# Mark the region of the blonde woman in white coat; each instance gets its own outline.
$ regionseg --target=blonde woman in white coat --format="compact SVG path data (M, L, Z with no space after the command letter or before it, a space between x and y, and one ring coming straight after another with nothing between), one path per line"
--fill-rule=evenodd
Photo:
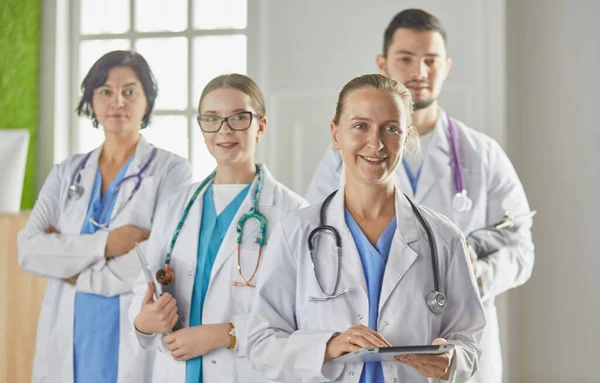
M257 165L254 160L256 143L265 132L267 124L263 95L253 80L244 75L230 74L214 78L205 88L200 99L198 122L208 148L217 163L215 171L201 183L193 185L169 199L161 208L149 242L148 261L152 271L159 270L157 281L165 284L161 297L156 302L152 297L154 287L143 278L138 279L131 311L140 345L147 349L159 349L154 368L154 382L261 382L262 378L247 361L245 351L247 319L254 297L256 280L261 271L264 254L272 228L284 215L305 205L306 201L275 180L264 165Z
M392 177L404 151L410 128L411 96L404 86L383 75L366 75L351 80L341 91L331 128L334 147L342 152L346 173L346 182L342 189L329 195L324 203L311 206L287 216L274 229L257 289L257 294L248 325L248 354L255 367L269 379L286 382L429 382L428 377L453 382L465 382L476 370L480 352L477 343L486 322L469 262L464 239L458 229L446 219L428 209L414 205L395 186ZM427 345L451 343L455 348L438 355L413 355L386 362L337 364L333 359L362 348L393 346ZM431 291L436 300L430 300Z
M36 350L32 378L33 382L81 383L96 382L126 383L148 381L142 367L152 355L138 348L127 314L132 295L133 282L140 272L140 266L133 248L136 242L146 243L158 200L165 199L176 189L191 182L191 169L188 161L172 153L152 147L139 133L147 125L158 92L148 65L141 55L127 51L113 51L100 58L90 70L82 85L82 95L78 111L91 117L95 128L102 124L105 140L101 146L89 153L74 155L53 168L42 189L25 228L18 235L19 261L22 268L30 273L49 278L38 324Z

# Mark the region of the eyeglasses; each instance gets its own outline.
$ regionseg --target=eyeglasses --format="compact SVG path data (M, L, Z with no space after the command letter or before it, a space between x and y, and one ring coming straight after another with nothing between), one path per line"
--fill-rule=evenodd
M201 114L197 116L197 122L203 132L210 133L215 133L219 131L225 122L233 131L242 131L247 130L250 126L254 117L260 118L260 116L249 111L244 111L226 117L222 117L214 114Z

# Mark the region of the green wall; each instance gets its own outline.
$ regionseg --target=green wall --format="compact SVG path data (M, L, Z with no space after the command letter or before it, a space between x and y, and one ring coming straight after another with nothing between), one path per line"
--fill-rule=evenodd
M9 128L28 129L30 133L30 142L24 186L23 190L22 209L32 209L36 197L35 176L35 152L38 121L40 45L40 24L41 0L0 0L0 129Z

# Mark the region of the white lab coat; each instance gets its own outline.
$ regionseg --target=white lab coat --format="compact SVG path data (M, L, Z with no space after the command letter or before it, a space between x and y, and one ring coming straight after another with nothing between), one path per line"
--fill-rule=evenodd
M102 148L97 148L92 153L81 173L81 184L85 190L80 199L68 200L67 193L74 174L84 155L74 155L52 169L40 193L26 226L18 235L19 262L22 268L30 273L48 278L46 291L38 323L36 350L31 382L48 382L66 383L73 382L73 334L74 300L77 291L107 296L120 296L120 334L118 383L148 382L147 368L143 366L149 362L152 353L141 350L137 343L127 314L132 295L132 286L141 269L135 251L107 261L104 254L109 231L100 231L90 235L79 235L86 214L98 166L98 157ZM144 172L141 186L132 199L116 217L111 224L111 229L130 224L147 229L151 228L157 202L168 197L175 189L191 182L191 168L187 160L169 152L159 149L149 168ZM129 167L126 176L137 173L146 161L153 147L142 137L137 145L136 154ZM122 185L113 211L114 215L129 197L136 181L132 180ZM76 285L72 286L61 280L79 274ZM60 233L46 234L44 230L53 225Z
M497 142L489 137L466 126L460 121L452 119L457 135L458 148L466 189L474 204L470 212L456 212L452 207L451 200L455 193L451 148L445 112L441 111L429 149L424 158L423 165L415 196L403 165L398 166L395 176L397 186L418 203L446 216L467 235L472 230L501 221L506 210L518 215L529 211L529 206L522 186L510 161ZM531 237L531 219L522 225L519 236L514 244L478 261L476 265L477 276L482 284L482 297L487 323L481 342L482 354L479 370L471 382L484 383L500 383L502 379L502 360L495 297L512 288L522 285L531 277L534 261L534 248ZM339 187L342 164L341 156L330 147L321 161L307 193L307 199L312 203L323 200L329 193Z
M358 382L364 364L336 364L331 361L323 362L327 342L334 332L343 332L349 328L361 324L368 326L369 310L367 287L361 260L352 235L345 222L343 191L334 195L326 214L326 223L337 229L341 237L342 263L338 292L344 289L350 290L340 297L323 302L311 301L309 297L322 297L313 269L307 242L310 232L318 226L321 204L311 206L283 219L273 233L257 289L257 295L248 325L248 354L254 366L269 379L286 382ZM442 315L432 314L426 303L425 296L434 289L432 261L427 234L405 197L397 191L396 202L396 215L397 225L384 273L380 298L377 330L394 346L428 344L440 336L456 345L450 382L464 382L476 370L479 351L477 346L485 321L474 278L466 256L466 249L459 229L438 214L423 207L423 215L431 226L435 237L439 260L440 290L446 294L448 305ZM316 267L325 291L332 292L337 266L337 256L329 247L317 241L315 258ZM382 364L385 382L428 382L415 370L398 362L387 362Z
M247 319L256 289L245 286L233 286L233 282L241 282L237 267L237 237L236 228L239 218L251 208L256 183L254 183L243 201L227 231L212 268L209 285L202 312L202 324L231 323L235 326L237 340L235 350L217 349L204 355L202 361L204 383L262 382L263 378L252 368L245 355ZM198 243L205 188L192 207L182 228L173 251L170 265L175 271L174 284L162 290L171 293L177 301L181 327L189 327L190 310L197 265ZM186 205L199 185L194 184L161 205L149 242L147 256L152 272L163 267L170 242ZM267 219L267 244L263 249L263 264L266 256L264 251L269 248L270 234L278 221L287 213L308 205L305 200L275 180L265 167L261 165L263 172L263 185L259 201L259 210ZM171 355L162 342L162 334L156 334L149 336L136 332L141 346L146 349L157 349L153 377L153 382L186 382L186 363L174 361ZM258 237L258 221L250 218L244 226L241 256L244 275L248 279L254 271L258 255L258 246L253 240ZM141 302L147 290L146 280L141 274L134 286L134 297L130 310L130 321L134 321L141 308ZM262 274L260 265L258 275Z

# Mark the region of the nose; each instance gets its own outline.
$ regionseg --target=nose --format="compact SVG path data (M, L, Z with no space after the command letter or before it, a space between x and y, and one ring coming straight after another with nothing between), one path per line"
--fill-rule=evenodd
M369 133L367 139L367 145L371 148L373 148L377 151L383 149L384 145L381 138L381 130L379 129L372 129Z
M413 80L426 80L428 75L428 68L426 64L424 59L420 59L418 60L414 60L414 62L411 69L412 77Z
M222 121L222 123L219 133L224 135L231 134L233 131L229 125L228 121Z
M120 92L116 92L114 97L113 98L112 103L115 107L120 108L118 107L123 107L124 105L125 98L124 97Z

